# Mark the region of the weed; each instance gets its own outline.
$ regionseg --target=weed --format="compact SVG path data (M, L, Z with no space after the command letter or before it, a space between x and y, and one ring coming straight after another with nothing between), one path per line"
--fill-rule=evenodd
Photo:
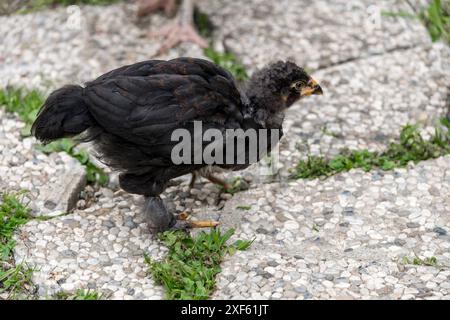
M375 168L383 170L391 170L395 168L406 166L410 161L415 163L425 160L445 155L450 153L450 121L444 117L436 127L434 135L428 140L423 139L417 127L409 124L403 127L400 134L399 142L391 143L385 152L381 153L364 150L354 150L356 151L343 150L340 154L333 158L329 159L322 156L316 156L308 155L307 159L299 162L296 167L292 169L292 177L296 179L310 179L329 176L356 168L360 168L367 172Z
M16 88L8 87L7 89L3 90L0 89L0 106L4 106L6 111L11 113L15 113L25 122L26 126L21 132L22 136L31 136L31 126L36 117L38 112L44 101L43 94L36 90L27 91L21 88Z
M425 10L419 15L425 24L433 41L438 41L436 40L442 39L450 43L450 4L446 1L436 0L432 0L426 10Z
M195 238L183 232L165 232L160 235L160 240L169 248L169 252L166 258L161 261L154 261L145 255L145 260L149 267L149 271L156 282L163 285L166 289L166 297L169 299L191 299L196 300L208 298L215 288L215 276L221 271L220 264L223 258L227 254L233 254L238 250L245 250L251 245L251 241L246 241L238 240L229 246L227 242L234 233L234 230L230 230L222 234L220 230L211 229L210 233L200 232Z
M53 295L50 299L61 300L99 300L102 298L102 294L92 290L76 289L75 293L71 293L64 291L60 291Z
M198 7L195 7L194 14L194 22L197 29L200 35L205 38L210 38L212 35L214 29L214 25L213 24L209 18L208 15L201 11L200 11Z
M0 195L0 293L7 292L10 298L16 297L16 295L31 291L33 286L31 280L33 269L24 263L14 265L13 261L12 252L16 244L13 239L13 235L16 229L27 222L30 218L29 213L30 209L24 205L22 196L24 192L8 194L6 193Z
M425 266L429 266L438 267L438 265L436 257L431 257L423 259L419 258L416 254L415 256L411 258L406 256L404 256L402 260L403 264L408 265Z

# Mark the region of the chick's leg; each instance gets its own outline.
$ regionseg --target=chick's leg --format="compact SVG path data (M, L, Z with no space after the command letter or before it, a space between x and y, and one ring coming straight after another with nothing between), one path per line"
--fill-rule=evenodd
M154 232L160 232L168 230L176 224L176 218L172 214L168 212L166 207L162 199L158 196L154 197L146 197L143 210L145 217L147 223L150 230Z
M206 48L208 45L207 41L200 36L195 29L193 18L194 10L192 0L183 0L179 13L174 22L158 31L150 34L151 37L165 37L164 41L158 50L158 54L164 53L168 50L183 42L190 42L196 44L202 48Z
M214 227L218 225L218 222L206 220L202 221L193 221L187 220L187 215L184 213L179 215L179 220L173 214L169 213L162 199L158 196L154 197L146 197L144 207L144 212L149 228L153 232L161 232L169 230L182 230L186 231L192 228L199 228Z
M192 175L191 178L189 185L190 190L191 189L194 188L196 182L198 177L198 173L194 171L191 175Z

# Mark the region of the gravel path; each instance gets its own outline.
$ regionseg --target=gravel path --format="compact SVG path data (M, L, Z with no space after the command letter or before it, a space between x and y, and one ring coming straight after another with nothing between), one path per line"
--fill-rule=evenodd
M334 299L382 298L391 299L450 299L450 155L390 172L354 170L322 180L258 183L255 167L243 173L250 182L250 189L233 195L221 194L213 184L201 181L189 190L187 178L180 179L164 193L174 211L189 210L195 216L221 220L223 228L235 227L237 237L255 240L251 248L226 259L213 298ZM414 12L404 1L381 1L376 8L370 1L314 1L276 1L251 0L242 3L214 0L200 0L199 4L217 26L214 32L216 46L224 46L235 53L251 71L273 59L291 56L310 69L323 86L326 93L323 97L306 100L288 110L286 135L280 146L281 176L288 174L287 169L306 154L306 145L315 154L335 155L341 148L382 150L407 122L423 124L425 134L430 133L436 120L448 112L450 89L450 48L442 43L432 44L424 27L416 20L375 15L381 12ZM89 186L82 192L93 198L87 203L83 198L76 203L76 197L84 187L83 168L65 154L45 155L33 149L34 138L21 139L19 132L23 123L0 110L0 190L31 189L30 202L35 215L56 215L78 206L72 213L45 221L32 220L17 231L15 259L36 265L34 280L42 297L61 291L92 288L114 299L162 299L165 292L145 274L144 252L156 259L167 251L148 232L139 211L142 199L122 192L112 183L109 188L94 190ZM0 87L10 84L37 87L47 91L68 82L84 82L114 67L153 57L157 49L156 40L146 38L145 34L168 21L158 14L138 24L133 17L134 5L120 4L104 8L82 7L82 25L73 22L74 13L63 8L31 14L0 17L0 34L5 35L0 44ZM161 58L189 55L201 57L203 52L194 46L184 45ZM406 264L404 258L417 256L423 260L436 257L437 266L421 266ZM241 205L250 206L250 210L238 210ZM324 134L325 129L338 135Z

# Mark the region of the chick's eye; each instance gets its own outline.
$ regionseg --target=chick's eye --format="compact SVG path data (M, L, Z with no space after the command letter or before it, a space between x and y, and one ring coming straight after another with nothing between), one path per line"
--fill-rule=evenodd
M303 88L305 84L303 81L298 81L294 83L293 83L291 87L292 89L299 90Z

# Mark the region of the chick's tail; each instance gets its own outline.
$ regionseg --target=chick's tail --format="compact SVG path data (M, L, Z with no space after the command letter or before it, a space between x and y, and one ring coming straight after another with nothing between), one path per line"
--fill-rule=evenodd
M44 104L41 108L31 130L32 134L43 143L47 143L60 138L74 136L83 132L95 124L95 120L90 113L84 99L83 92L84 89L80 86L74 85L69 85L55 91L49 96Z

